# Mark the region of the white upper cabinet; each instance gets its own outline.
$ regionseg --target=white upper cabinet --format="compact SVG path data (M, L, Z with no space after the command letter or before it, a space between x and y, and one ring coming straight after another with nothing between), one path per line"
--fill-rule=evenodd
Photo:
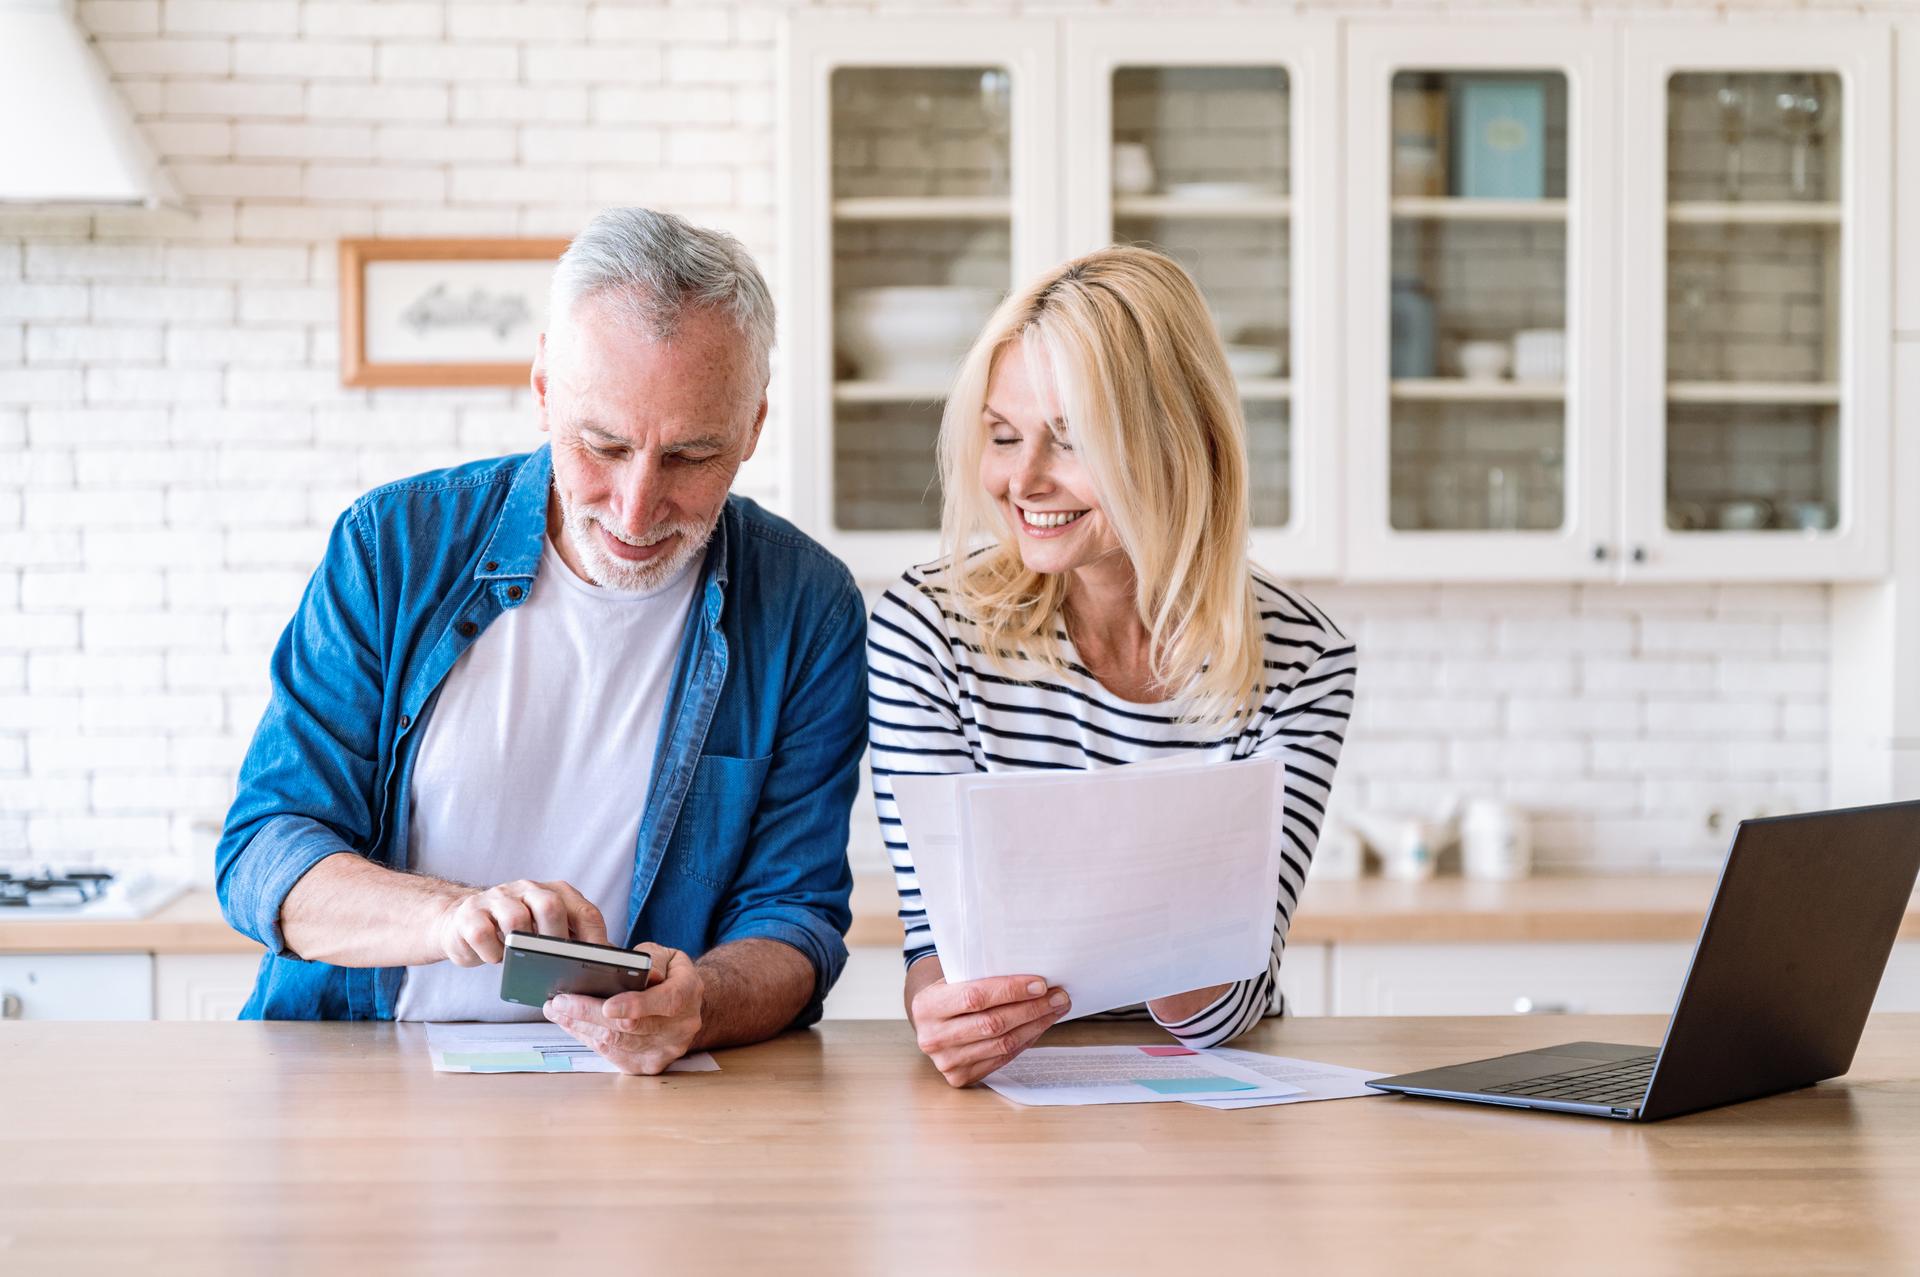
M1609 218L1615 196L1611 44L1574 23L1358 25L1349 32L1347 74L1347 314L1348 576L1372 580L1591 579L1613 574L1613 288Z
M1255 560L1285 577L1330 576L1338 570L1338 338L1329 317L1337 311L1337 107L1334 34L1330 24L1236 19L1074 19L1064 25L1067 150L1064 194L1070 254L1116 243L1150 245L1176 258L1194 275L1208 301L1239 384L1248 433Z
M944 397L963 353L1006 291L1066 258L1113 242L1153 244L1187 265L1208 298L1239 384L1248 427L1255 558L1284 577L1419 581L1850 580L1885 575L1889 555L1892 39L1884 22L1754 15L1715 23L1560 16L1482 22L1099 16L1020 19L803 14L788 24L783 145L782 423L796 519L872 581L934 554L940 509L934 449Z
M865 580L884 580L934 555L941 511L934 451L945 394L962 357L995 306L1013 286L1061 257L1060 178L1056 28L1052 21L834 16L796 21L790 26L781 153L786 204L781 337L793 511L800 525L827 544Z
M1889 85L1891 41L1885 28L1655 26L1628 31L1624 67L1622 511L1629 577L1648 579L1845 579L1881 576L1887 565L1891 151Z

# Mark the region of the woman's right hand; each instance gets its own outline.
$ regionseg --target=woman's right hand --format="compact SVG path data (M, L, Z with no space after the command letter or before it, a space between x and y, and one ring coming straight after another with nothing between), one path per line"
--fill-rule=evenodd
M917 989L908 1008L919 1046L953 1088L967 1087L1011 1061L1070 1010L1070 999L1063 988L1049 988L1041 978L1030 976L995 977L950 984L942 976Z

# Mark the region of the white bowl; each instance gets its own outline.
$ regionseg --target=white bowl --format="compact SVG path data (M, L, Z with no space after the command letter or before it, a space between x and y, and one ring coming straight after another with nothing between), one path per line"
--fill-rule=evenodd
M1226 344L1223 349L1230 371L1238 378L1268 377L1277 375L1282 365L1282 352L1274 347L1254 345Z
M1469 380L1483 381L1503 379L1510 365L1512 352L1509 344L1501 341L1472 341L1459 345L1456 357L1462 375Z
M836 310L837 345L857 366L859 378L870 381L943 382L949 378L1000 299L993 289L946 286L888 286L847 290L840 296Z

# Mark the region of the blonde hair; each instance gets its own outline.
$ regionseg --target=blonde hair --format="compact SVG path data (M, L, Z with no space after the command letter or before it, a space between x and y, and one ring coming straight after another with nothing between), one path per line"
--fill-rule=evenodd
M980 485L986 391L999 355L1017 341L1034 368L1049 370L1074 442L1104 515L1135 571L1137 613L1150 637L1150 673L1185 703L1183 719L1228 725L1252 714L1265 690L1264 652L1248 558L1248 469L1243 414L1217 331L1196 283L1174 260L1146 248L1113 246L1075 259L1049 272L999 306L967 355L945 408L938 448L943 497L942 537L954 599L981 629L986 658L1003 669L1006 656L1022 655L1057 671L1064 669L1055 626L1064 626L1068 579L1027 570L997 507Z

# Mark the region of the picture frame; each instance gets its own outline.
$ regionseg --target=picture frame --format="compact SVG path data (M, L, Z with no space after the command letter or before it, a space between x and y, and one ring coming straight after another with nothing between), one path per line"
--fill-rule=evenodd
M545 327L547 293L554 264L570 242L563 238L414 238L341 240L339 247L341 384L351 387L438 387L521 386L527 384L537 336Z

